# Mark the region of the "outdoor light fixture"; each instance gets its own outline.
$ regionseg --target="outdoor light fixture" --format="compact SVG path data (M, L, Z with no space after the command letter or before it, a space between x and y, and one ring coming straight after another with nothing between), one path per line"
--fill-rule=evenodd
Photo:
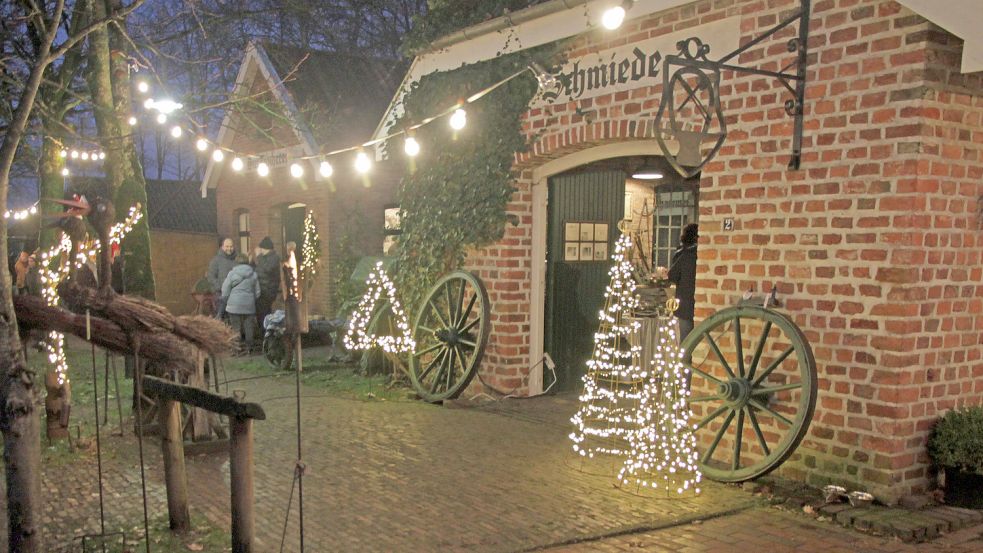
M202 138L199 138L196 142L196 148L200 151L204 151L208 148L208 144L206 140Z
M262 177L268 176L270 171L269 167L265 162L260 162L257 166L257 174Z
M174 101L169 99L155 100L153 98L149 98L143 105L148 109L152 109L166 115L182 108L183 104Z
M181 127L176 125L177 126L172 127L170 133L173 138L180 138L182 135L183 131Z
M163 113L159 113L156 118L157 123L162 125L166 123L167 119L167 115Z
M131 126L135 126L137 123L137 118L134 116L130 116L128 120L128 124Z
M632 173L632 178L642 180L653 180L662 179L664 176L659 168L650 164L643 164Z
M327 178L331 177L333 173L333 168L331 164L327 161L322 161L319 166L319 172L322 177Z
M414 157L418 155L420 151L420 146L418 142L414 137L410 136L411 137L407 137L404 143L404 150L407 155L411 157Z
M359 152L356 157L355 164L355 168L358 173L363 174L367 173L370 170L372 163L368 156L365 152Z
M59 154L61 158L66 158L68 154L67 150L61 150Z
M626 16L627 10L631 8L633 2L630 0L626 0L618 5L609 7L603 12L601 20L603 26L609 30L614 30L620 27Z
M241 158L236 157L232 160L231 165L232 169L237 172L242 170L244 166L244 163Z
M294 163L290 165L290 174L295 178L300 178L304 175L304 170L302 166L298 163Z
M149 110L154 108L154 100L153 98L149 98L145 100L143 104L144 108Z
M78 159L79 157L79 152L76 150L72 150L71 153L71 158L74 159Z
M212 159L216 162L222 162L224 159L224 154L222 150L220 149L215 149L212 155Z
M467 115L464 109L459 108L453 112L449 122L451 127L455 130L459 130L463 129L466 125L467 121Z
M69 171L68 168L63 168L61 171L61 175L63 176L67 176L69 175Z
M89 153L87 152L82 152L80 155L81 159L84 161L88 161L89 159Z
M99 154L99 158L100 160L104 160L106 156L106 153L104 152L100 152Z
M149 86L147 82L145 81L141 81L137 83L137 88L140 93L147 93L149 90Z

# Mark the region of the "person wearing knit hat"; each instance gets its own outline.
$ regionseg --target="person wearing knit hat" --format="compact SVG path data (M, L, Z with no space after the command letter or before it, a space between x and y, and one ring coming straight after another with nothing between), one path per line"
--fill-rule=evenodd
M254 256L255 269L259 280L261 293L256 302L256 308L257 320L261 329L266 316L272 311L272 306L280 289L280 259L274 250L274 244L270 237L266 236L260 242Z

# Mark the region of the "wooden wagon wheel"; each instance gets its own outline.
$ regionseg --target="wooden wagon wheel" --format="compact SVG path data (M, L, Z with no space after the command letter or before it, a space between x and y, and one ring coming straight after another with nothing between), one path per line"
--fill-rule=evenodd
M490 333L490 305L486 289L480 279L465 271L456 271L441 278L431 290L417 312L411 328L416 347L414 352L409 356L409 371L412 385L424 400L434 402L457 397L467 386L477 372Z
M818 384L815 360L810 345L801 330L785 316L772 310L754 306L738 306L719 311L696 327L683 342L684 364L691 369L691 397L701 469L709 479L726 482L741 482L761 476L775 469L790 456L806 434L814 412Z

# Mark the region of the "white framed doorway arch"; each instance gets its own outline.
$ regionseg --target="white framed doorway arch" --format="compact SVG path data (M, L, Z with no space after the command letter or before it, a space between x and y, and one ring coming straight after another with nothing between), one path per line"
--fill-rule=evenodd
M532 222L530 310L530 358L535 364L529 375L529 395L535 395L543 392L543 363L535 363L544 358L544 342L546 287L546 254L548 235L548 181L550 177L592 162L613 158L633 156L661 156L662 151L657 141L652 140L631 140L601 145L574 152L562 157L548 161L532 171ZM667 141L667 145L674 147L671 141Z

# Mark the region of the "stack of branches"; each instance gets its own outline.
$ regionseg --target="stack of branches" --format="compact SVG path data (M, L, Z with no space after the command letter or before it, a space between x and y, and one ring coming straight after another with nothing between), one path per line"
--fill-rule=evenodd
M205 316L175 316L162 306L144 298L115 294L110 290L85 287L69 281L58 288L64 307L48 306L41 297L22 295L13 298L19 326L24 331L56 331L81 337L107 350L126 355L139 354L141 358L147 360L152 374L159 376L175 374L186 376L195 372L199 350L211 356L230 353L236 337L231 329L220 321Z

